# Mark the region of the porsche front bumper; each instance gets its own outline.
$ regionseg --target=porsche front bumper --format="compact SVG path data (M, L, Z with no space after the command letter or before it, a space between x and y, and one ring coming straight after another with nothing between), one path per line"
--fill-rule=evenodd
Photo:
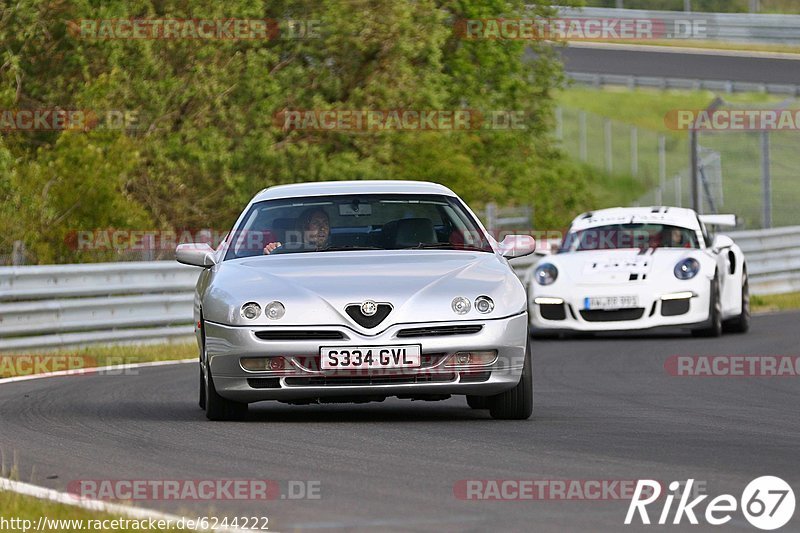
M223 397L239 402L253 402L265 400L298 401L344 398L361 399L379 399L391 396L420 398L454 394L489 395L500 393L515 386L521 377L528 336L528 315L522 314L499 319L405 324L395 324L374 335L363 335L346 326L338 325L274 327L234 327L207 321L203 324L206 356L217 392ZM397 346L419 344L424 362L422 367L391 370L361 370L357 372L321 371L318 364L321 347ZM445 366L452 355L458 352L473 352L497 350L496 362L483 366ZM286 364L282 370L249 371L242 367L241 358L283 358ZM313 332L329 332L328 337L339 335L338 340L322 340L307 338ZM263 340L280 331L280 340ZM457 326L473 326L470 333Z
M700 275L696 279L688 281L671 280L658 283L646 283L574 285L567 292L536 286L529 296L529 310L532 332L573 331L591 332L637 330L670 327L695 329L706 326L709 319L710 299L710 280ZM587 309L586 303L587 299L610 296L626 296L635 297L638 303L633 307L604 311Z

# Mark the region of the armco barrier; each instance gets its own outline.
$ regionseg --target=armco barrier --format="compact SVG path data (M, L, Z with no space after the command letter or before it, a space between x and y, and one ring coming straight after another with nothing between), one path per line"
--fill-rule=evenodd
M28 351L97 343L110 344L190 339L193 333L192 314L193 291L200 269L170 261L43 266L0 267L0 351ZM756 294L774 294L800 290L800 226L728 233L743 249L747 258L752 292ZM542 256L534 255L510 261L518 274L522 278Z
M193 291L200 269L182 265L172 261L7 267L0 267L0 351L18 351L97 343L142 342L188 338L193 334L192 313Z
M644 19L664 21L673 26L674 21L699 23L705 33L692 38L696 40L710 39L708 40L748 43L795 45L800 44L800 15L733 13L713 13L673 11L661 11L606 8L560 8L560 16L571 18L616 19Z

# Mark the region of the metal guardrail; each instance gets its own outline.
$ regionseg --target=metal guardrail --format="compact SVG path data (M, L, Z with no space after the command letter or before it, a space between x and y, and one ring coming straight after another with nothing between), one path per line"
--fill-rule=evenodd
M0 267L0 351L27 351L58 348L96 343L111 344L190 339L193 333L192 314L193 291L200 269L169 261L71 265ZM742 248L747 256L752 292L756 294L772 294L800 290L800 226L728 233ZM543 256L534 255L510 261L517 273L522 279Z
M800 15L736 13L711 13L625 9L605 8L560 8L560 16L573 18L624 19L647 19L663 21L670 27L675 27L675 23L699 23L704 30L702 35L690 36L681 36L687 38L746 43L776 44L795 45L800 44Z
M751 92L772 94L795 97L800 96L800 85L759 83L681 78L669 78L627 75L619 75L573 72L567 72L566 76L576 83L597 87L608 86L621 86L633 89L638 87L662 89L707 90L719 93L732 93Z
M9 267L0 267L0 351L37 349L98 343L142 342L186 338L193 334L192 313L193 291L200 269L169 261Z

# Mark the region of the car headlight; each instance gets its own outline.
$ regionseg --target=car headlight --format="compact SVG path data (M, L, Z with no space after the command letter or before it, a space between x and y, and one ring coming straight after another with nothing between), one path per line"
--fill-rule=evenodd
M676 278L683 280L689 280L696 276L700 269L700 264L695 258L686 258L677 263L674 269L674 274Z
M258 318L261 312L261 308L258 303L254 302L249 302L244 304L241 308L241 316L246 319L251 320Z
M494 308L494 302L490 297L486 296L479 296L475 301L475 307L480 313L485 314L490 313Z
M537 283L543 286L549 285L555 282L558 276L558 271L556 267L548 262L537 267L534 273L534 277Z
M454 298L451 304L452 310L456 313L460 315L466 314L471 308L471 304L470 300L464 297L460 296L455 298Z
M277 301L273 301L266 305L264 312L268 319L276 320L283 317L285 313L285 307L281 302Z

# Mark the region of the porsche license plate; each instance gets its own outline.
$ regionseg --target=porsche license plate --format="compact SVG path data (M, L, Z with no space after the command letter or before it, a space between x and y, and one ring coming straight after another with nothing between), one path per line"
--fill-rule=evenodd
M584 301L584 308L587 310L613 310L638 307L638 296L605 296L603 297L587 297Z
M365 369L420 368L421 352L421 345L399 345L397 346L345 347L321 347L320 352L322 370Z

